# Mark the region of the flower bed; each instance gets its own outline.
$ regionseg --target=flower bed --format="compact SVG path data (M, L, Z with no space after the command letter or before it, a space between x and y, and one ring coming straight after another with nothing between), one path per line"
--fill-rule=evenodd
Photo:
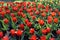
M19 2L21 3L17 2L12 3L14 2L6 2L8 3L1 2L0 6L1 4L0 9L0 40L60 40L60 6L59 8L60 5L55 4L53 3L49 3L51 2L47 3L43 2L44 3L30 2Z

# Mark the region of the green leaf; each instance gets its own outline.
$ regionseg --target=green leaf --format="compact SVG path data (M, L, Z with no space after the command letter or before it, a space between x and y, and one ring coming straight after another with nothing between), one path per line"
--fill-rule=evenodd
M7 31L8 29L8 27L4 24L3 20L0 20L1 21L3 26L2 30Z
M6 2L5 4L4 2L4 6L7 6Z
M51 38L51 33L49 33L46 37L47 40L49 40L50 36Z

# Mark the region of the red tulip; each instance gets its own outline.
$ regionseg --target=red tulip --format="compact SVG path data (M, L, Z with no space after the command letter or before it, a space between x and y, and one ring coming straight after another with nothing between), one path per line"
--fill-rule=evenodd
M12 17L12 21L15 22L17 22L17 18L16 17Z
M36 17L37 16L32 16L33 21Z
M31 3L34 5L37 3L33 2Z
M52 16L48 16L47 20L48 19L52 19Z
M34 34L34 30L35 32L34 28L30 28L30 31L28 31L32 34Z
M51 13L53 10L51 7L50 9Z
M58 34L60 34L60 29L59 29L55 32Z
M46 28L47 32L48 33L52 30L48 27Z
M20 16L21 16L21 12L18 11L17 15Z
M50 40L55 40L55 38L50 38Z
M44 21L42 20L38 20L38 21L41 26L44 25Z
M23 10L23 8L20 8L19 11L22 12Z
M1 3L3 7L4 2L2 1L1 0L0 5Z
M59 17L60 16L60 12L58 12Z
M15 14L13 13L9 14L12 16L10 17L15 17Z
M32 23L31 22L27 22L26 26L27 25L29 27L33 26L32 25Z
M5 24L8 24L9 22L10 21L6 18L3 20Z
M39 11L34 12L38 15L39 13L40 15Z
M22 9L26 10L28 8L25 7Z
M32 12L32 9L27 9L27 11L28 13Z
M41 4L41 8L45 8L43 4Z
M27 6L26 2L23 2L23 6L26 7Z
M8 6L3 7L5 8L5 10L9 9Z
M10 12L10 10L6 10L6 14L9 14Z
M50 10L46 9L45 8L45 12L48 12Z
M2 9L0 6L0 11L1 13Z
M3 32L0 31L0 38L4 37L3 36Z
M19 3L16 5L20 8L21 7L21 3Z
M10 32L13 37L15 34L15 30L13 29L11 29Z
M27 3L28 7L31 3L29 2Z
M36 11L36 7L34 7L33 10ZM38 14L38 13L39 12L35 13Z
M5 11L2 11L0 14L4 16L6 13Z
M41 4L38 4L38 8L41 8Z
M54 23L58 23L58 18L54 18Z
M37 40L37 39L36 35L32 35L30 39L31 40Z
M57 14L59 10L57 9L54 10Z
M52 23L52 19L48 19L47 21L50 25Z
M24 24L19 24L19 28L24 29Z
M21 30L17 30L17 34L16 32L17 36L21 36L23 33L23 31Z
M27 15L23 14L22 17L25 18L26 16Z
M41 15L43 16L41 17L45 17L46 15L47 14L43 12Z
M56 13L55 12L51 12L51 16L54 16L52 17L56 16Z
M15 11L16 11L19 9L15 6L11 8Z
M27 19L24 20L25 24L26 23L30 21Z
M40 40L46 40L46 36L42 36L41 35Z
M49 9L49 5L46 5L46 9Z
M46 34L47 32L47 30L46 29L42 29L42 34Z
M9 37L7 36L5 36L1 39L4 40L9 40Z
M8 3L11 5L9 6L13 6L13 3L12 2Z
M33 12L28 13L31 15L29 16L33 16Z

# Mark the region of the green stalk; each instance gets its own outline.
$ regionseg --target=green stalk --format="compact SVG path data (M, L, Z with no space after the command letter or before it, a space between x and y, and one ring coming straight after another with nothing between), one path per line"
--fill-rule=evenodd
M21 40L25 39L24 38L24 33L21 37Z
M60 40L60 34L56 39L56 40Z
M1 40L1 39L0 38L0 40Z
M19 35L19 40L20 40L20 36Z
M12 20L12 18L10 16L12 23L12 28L16 30L17 28Z
M1 19L0 21L1 21L4 28L1 29L7 31L8 28L5 26L3 21Z
M25 24L24 20L26 20L20 16L19 19L23 21L24 25Z
M16 38L14 36L10 39L12 40L16 40Z
M51 33L49 33L46 37L47 40L49 40L50 36L51 38Z

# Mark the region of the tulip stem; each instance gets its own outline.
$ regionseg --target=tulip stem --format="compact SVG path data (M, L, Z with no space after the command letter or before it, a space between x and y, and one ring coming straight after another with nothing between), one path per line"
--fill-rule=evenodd
M5 26L3 21L1 20L0 19L0 23L1 21L4 28L1 29L4 30L6 31L7 29L7 27Z
M20 36L19 35L19 40L20 40Z
M0 40L1 40L1 39L0 38Z
M25 39L24 38L24 33L21 37L21 40Z
M12 20L12 18L10 17L12 22L12 26L16 31L17 28Z

